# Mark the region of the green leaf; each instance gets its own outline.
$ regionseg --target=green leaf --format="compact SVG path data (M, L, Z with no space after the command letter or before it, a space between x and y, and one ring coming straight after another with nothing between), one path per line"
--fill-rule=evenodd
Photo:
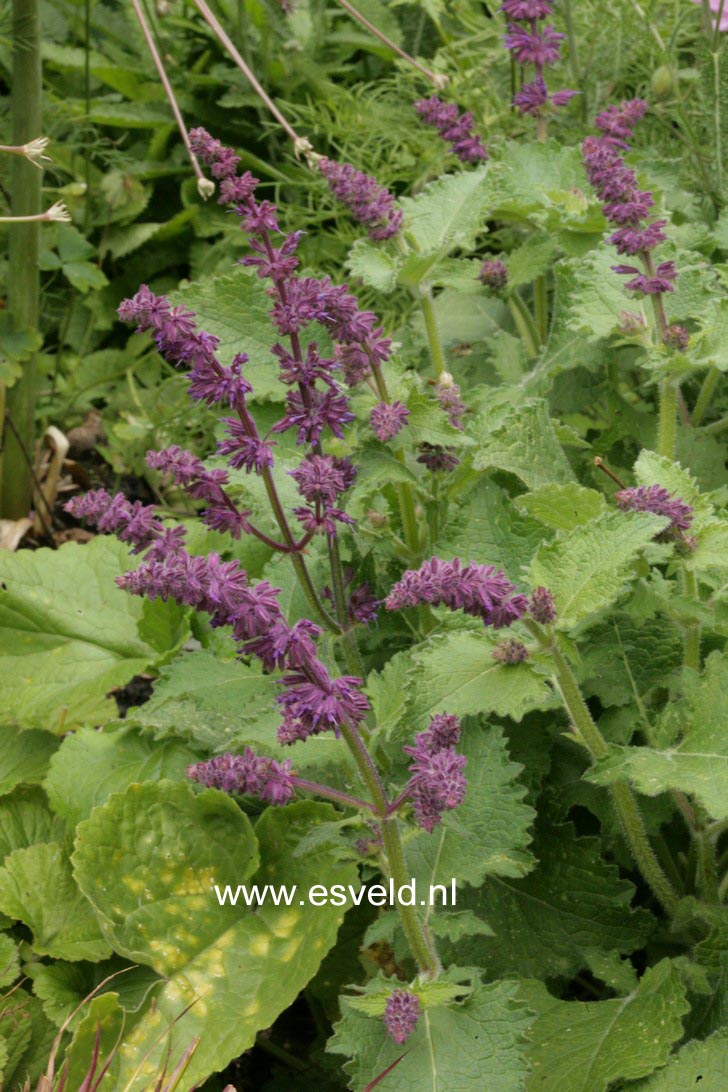
M592 1003L562 1001L555 999L541 982L524 982L517 995L538 1013L531 1031L533 1043L529 1053L533 1069L526 1088L532 1092L603 1092L615 1081L632 1080L645 1076L668 1060L671 1046L682 1034L681 1018L689 1009L678 966L668 958L647 970L636 991L623 998Z
M111 950L101 933L91 906L79 890L73 878L69 859L59 844L44 843L13 851L8 855L0 872L0 910L14 920L20 920L33 932L35 953L72 961L86 959L93 961L109 956Z
M532 283L550 269L558 247L556 239L551 235L542 235L536 234L527 239L525 243L509 254L508 261L508 284L511 289L517 288Z
M151 966L166 979L151 1009L145 1010L127 1039L118 1079L120 1088L149 1050L152 1065L164 1054L158 1031L180 1016L171 1033L172 1052L182 1051L198 1033L202 1039L184 1079L191 1084L200 1082L252 1045L258 1030L269 1026L306 984L333 943L344 914L333 907L300 906L297 897L291 906L276 907L270 899L255 910L219 904L210 884L246 884L258 864L256 838L260 848L260 868L253 883L297 885L303 893L314 883L356 883L356 869L331 860L325 847L304 858L292 858L292 851L313 825L338 816L330 806L302 803L266 811L253 832L249 820L229 797L211 789L196 795L187 785L162 782L130 787L125 793L114 795L79 826L74 863L79 884L95 907L117 953ZM137 1079L130 1088L138 1092L145 1086ZM114 872L107 866L113 854ZM197 999L183 1017L183 1009Z
M555 141L538 144L509 141L503 150L502 161L507 171L497 209L492 214L494 218L523 220L528 219L550 230L568 228L570 232L589 233L601 233L606 225L597 200L588 182L578 147L565 147Z
M0 738L2 742L0 749L0 795L5 795L22 783L39 784L45 776L51 757L59 745L56 739L44 732L38 731L23 731L15 726L3 725L0 729Z
M568 629L608 606L620 596L634 576L629 567L639 554L666 525L666 518L648 513L607 511L590 523L558 537L554 542L540 547L531 565L529 578L532 586L547 586L554 596L557 612L557 627Z
M653 688L668 685L672 673L677 671L682 661L682 641L676 627L666 625L664 615L646 619L637 624L624 612L619 612L591 629L589 645L583 652L583 677L582 688L587 696L597 696L604 707L629 704L638 697L645 698Z
M435 551L438 557L449 560L457 556L466 559L496 565L516 580L531 560L539 544L548 536L542 525L520 513L507 493L492 481L486 480L478 483L478 488L467 493L464 502L448 520Z
M693 1041L682 1047L669 1061L667 1065L646 1079L634 1085L634 1092L684 1092L699 1085L700 1092L725 1092L728 1075L728 1028L716 1033L704 1041Z
M109 1080L113 1080L116 1088L124 1087L118 1084L120 1060L118 1042L122 1042L125 1025L125 1013L119 1003L118 995L112 991L93 998L84 1009L72 1042L68 1048L63 1063L63 1072L67 1068L68 1088L82 1088L92 1059L97 1055L96 1077L103 1071L109 1060L113 1059L107 1071L107 1076L101 1084L102 1089L110 1088ZM158 1074L146 1072L146 1079ZM174 1057L171 1070L179 1059Z
M0 864L12 850L27 848L32 845L63 840L65 832L65 824L51 812L45 795L40 788L20 784L14 791L0 800ZM53 738L44 734L42 738L49 739Z
M351 276L360 278L363 284L385 293L391 292L396 284L399 265L401 264L401 257L391 255L382 248L381 244L375 244L365 239L358 239L349 253L346 264Z
M662 486L694 508L692 532L699 530L712 520L714 509L709 499L702 494L694 477L678 463L647 449L643 449L634 466L635 477L639 485L648 486L657 484Z
M129 719L152 731L156 739L179 738L210 751L238 750L248 743L276 744L276 731L281 719L274 699L280 690L274 675L264 675L258 665L247 665L239 661L222 661L203 650L183 654L164 667L155 685L151 699L138 709L130 710Z
M250 361L244 365L244 374L253 386L252 399L282 401L285 396L285 388L279 379L279 363L269 349L277 336L268 316L271 308L271 302L263 282L252 273L239 266L235 273L195 282L170 294L171 302L185 305L195 311L197 325L220 339L219 356L224 364L229 364L235 354L246 352ZM301 339L304 346L314 337L323 355L327 355L331 343L323 327L314 326Z
M629 906L634 896L634 885L620 878L617 867L604 861L598 838L577 838L570 823L556 827L539 829L532 848L539 865L522 879L515 873L491 877L479 891L466 892L459 902L460 909L469 909L492 928L494 937L466 940L457 946L458 961L476 958L491 978L516 973L526 977L569 977L588 965L592 951L627 954L642 946L656 922L645 910L632 911Z
M529 710L551 705L551 693L543 676L538 675L529 661L512 665L504 665L493 659L492 652L499 639L484 630L483 633L455 632L435 637L413 653L414 666L410 675L409 685L412 696L404 727L397 730L399 734L424 729L433 715L442 712L460 715L493 713L519 720Z
M663 717L672 734L681 736L680 742L661 750L650 747L611 747L609 756L595 764L585 776L595 784L605 785L627 777L639 791L651 797L673 788L694 795L713 818L720 820L728 818L728 795L725 790L728 773L728 711L725 700L728 689L728 663L718 651L708 657L702 677L691 671L685 671L683 697L679 702L668 707Z
M6 709L24 725L64 731L83 723L100 723L115 710L115 704L106 697L109 691L128 682L135 675L161 664L188 636L184 612L172 602L148 602L117 588L113 578L134 566L128 547L112 538L100 535L85 546L68 542L57 550L0 552L0 678Z
M543 486L534 492L523 494L516 498L516 504L527 512L531 517L556 530L569 531L580 525L589 523L606 511L606 500L600 492L572 483L564 485L552 483Z
M105 979L110 978L99 994L114 993L128 1014L137 1012L144 1003L151 989L159 983L159 978L149 967L129 965L117 957L97 963L77 962L73 963L56 960L49 964L38 962L28 965L26 970L32 980L34 993L42 1002L45 1015L58 1028L79 1009L69 1026L72 1030L84 1019L85 1011L81 1004Z
M433 398L428 398L415 390L407 399L407 404L410 414L407 424L407 437L417 444L424 442L450 446L469 446L474 442L462 431L449 424L447 417L442 408Z
M0 989L4 990L5 988L13 983L19 975L19 959L17 947L11 937L4 933L0 933ZM2 1025L0 1025L0 1035L2 1031Z
M331 1053L347 1055L351 1060L343 1065L350 1078L349 1088L359 1091L398 1059L403 1058L387 1076L384 1086L390 1092L471 1092L475 1089L496 1089L500 1092L521 1092L525 1088L524 1043L529 1024L528 1013L515 1002L517 984L508 982L478 985L463 1004L425 1010L405 1045L396 1045L387 1033L382 1020L357 1012L346 997L342 999L342 1017L327 1048Z
M457 248L469 249L473 247L478 236L485 229L485 210L496 194L496 173L491 165L483 165L473 170L444 175L429 184L414 198L402 198L399 203L404 213L404 231L414 242L418 258L422 256L442 257Z
M545 403L541 400L532 400L504 411L501 406L481 413L477 423L477 447L473 459L473 467L477 470L496 468L516 474L532 491L550 483L565 483L573 481L573 475L563 450L555 434Z
M17 988L0 997L0 1026L1 1031L0 1046L0 1064L2 1068L3 1087L13 1092L17 1089L25 1089L27 1082L32 1082L32 1087L46 1068L56 1030L44 1016L40 1002L24 990ZM7 1060L2 1064L2 1054L7 1052Z
M184 780L187 766L200 759L197 753L176 740L168 740L158 743L128 727L121 727L116 730L101 732L91 729L83 729L67 737L53 757L44 785L54 811L74 826L87 817L94 807L104 803L112 793L126 789L130 784L163 779Z
M502 731L499 727L483 727L467 726L458 751L467 757L465 772L468 784L465 800L455 811L444 816L441 824L432 833L422 832L408 844L406 854L412 876L416 878L419 891L428 892L431 885L444 885L449 897L453 877L457 884L479 885L488 876L522 877L534 866L534 859L528 849L531 839L530 828L536 815L524 801L527 789L516 780L523 767L510 761Z

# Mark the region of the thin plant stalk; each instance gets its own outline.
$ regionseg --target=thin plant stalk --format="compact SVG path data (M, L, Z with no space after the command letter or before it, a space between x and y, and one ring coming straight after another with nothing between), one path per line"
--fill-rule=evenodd
M672 915L677 907L678 897L662 868L650 844L634 792L626 782L618 782L609 786L610 796L632 855L648 885L668 915ZM572 723L574 738L584 746L594 760L607 757L608 747L585 702L571 668L554 639L535 623L529 621L528 628L551 657L555 679L565 707Z
M447 369L444 351L439 332L431 289L427 287L420 290L419 299L425 327L430 356L434 367L436 379L440 380L441 376Z
M698 427L702 421L704 414L710 405L717 385L720 379L720 371L715 367L711 367L707 373L700 389L691 417L691 422L694 427Z
M684 654L683 661L685 666L697 672L700 668L700 623L694 621L687 624L684 635ZM699 598L697 579L695 573L685 567L683 571L683 586L685 594L697 602Z
M13 224L9 231L7 293L8 310L14 330L34 332L38 330L40 281L39 265L40 225L36 217L42 216L41 174L27 157L13 157L11 172L11 213L24 221ZM21 375L9 390L0 389L0 434L3 440L0 473L0 513L4 518L15 519L27 516L32 504L32 469L25 452L33 452L35 432L35 413L38 380L35 353L23 362ZM13 52L13 92L11 100L12 143L17 146L28 144L41 132L42 112L42 82L39 9L38 0L13 0L12 15ZM14 430L6 428L6 414L13 420Z
M534 311L535 325L539 340L541 346L545 344L548 337L549 322L548 303L548 292L546 278L544 273L536 279L534 286Z
M210 196L214 189L214 184L204 176L198 160L191 147L188 132L180 109L152 34L144 15L139 0L131 0L133 9L166 95L193 169L198 182L198 191L205 197Z
M372 23L347 0L337 0L340 6L346 10L351 17L396 53L400 57L426 77L439 91L445 88L450 79L444 74L436 74L421 64L398 46Z
M524 343L527 356L533 361L538 357L540 349L540 339L534 320L528 308L519 293L514 290L508 297L508 306L515 325Z

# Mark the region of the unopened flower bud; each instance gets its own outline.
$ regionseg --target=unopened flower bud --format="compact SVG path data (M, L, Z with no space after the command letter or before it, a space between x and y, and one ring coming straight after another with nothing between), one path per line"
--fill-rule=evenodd
M393 992L387 1000L384 1015L384 1023L389 1034L398 1045L403 1044L415 1028L420 1015L420 1003L418 997L405 989L398 989Z
M556 610L553 595L547 588L540 586L535 589L529 601L528 607L531 614L535 621L541 624L550 624L556 619Z
M654 96L659 99L666 98L675 93L677 86L677 76L674 69L668 65L661 65L653 74L651 82L652 90Z
M642 335L647 328L644 318L640 315L623 309L620 313L620 323L618 327L618 332L625 337L637 337Z
M506 267L504 263L497 259L486 259L482 264L477 278L486 286L496 291L505 287L508 281L508 275Z
M214 195L216 187L213 181L203 177L199 177L197 181L197 189L200 196L205 201Z
M376 529L382 528L388 524L388 516L375 510L370 510L366 517L369 524Z
M502 664L516 664L524 661L528 656L528 650L523 643L514 638L510 638L498 643L493 650L491 654L493 659Z
M686 328L678 324L670 324L667 328L664 338L664 343L668 348L683 351L687 348L690 337L689 333Z

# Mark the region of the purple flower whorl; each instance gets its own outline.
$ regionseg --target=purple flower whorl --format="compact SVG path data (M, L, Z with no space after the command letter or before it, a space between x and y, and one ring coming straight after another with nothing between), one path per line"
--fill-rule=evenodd
M420 1002L416 995L405 989L397 989L387 999L384 1015L384 1021L387 1032L398 1046L403 1044L415 1028L421 1012Z
M493 566L479 565L473 562L463 565L459 558L447 562L434 558L422 564L418 570L407 570L385 599L387 610L396 610L423 604L435 606L444 605L453 610L462 610L466 613L482 619L483 623L496 629L509 626L524 614L528 605L527 597L515 593L515 587L502 572Z
M548 0L504 0L501 8L508 21L504 42L518 64L525 68L532 65L534 72L534 78L524 83L513 99L513 104L521 114L543 117L549 108L565 106L577 92L566 89L550 93L544 79L544 69L557 63L560 56L560 44L565 36L547 24L539 27L539 23L552 14L553 6Z
M425 123L434 127L443 139L449 143L451 152L463 162L477 162L488 158L488 153L479 135L473 131L474 118L471 112L460 113L455 105L443 102L436 94L427 99L418 100L414 105L414 109Z

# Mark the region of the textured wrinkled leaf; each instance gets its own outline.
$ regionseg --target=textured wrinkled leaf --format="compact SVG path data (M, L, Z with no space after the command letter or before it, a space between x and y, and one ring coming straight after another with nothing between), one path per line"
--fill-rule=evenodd
M38 786L20 785L11 793L0 800L0 863L13 850L27 848L32 845L63 840L65 832L65 826L61 819L52 813L44 792Z
M24 849L15 850L7 856L0 872L0 910L14 920L22 921L33 932L35 953L72 961L86 959L93 961L109 956L111 949L101 933L92 907L79 890L73 878L69 859L60 844L40 843Z
M274 675L263 675L259 666L220 660L206 651L185 653L164 667L155 684L152 698L130 714L135 722L152 731L157 739L175 737L214 751L235 750L249 743L275 745L275 731L282 718L274 702L279 689Z
M480 884L486 876L522 877L534 866L534 859L529 850L534 812L524 801L527 789L516 780L522 768L510 760L501 728L468 725L457 749L468 758L464 771L469 785L463 803L451 813L444 815L442 822L432 833L422 832L407 845L407 858L411 873L417 880L417 888L426 896L431 884L444 884L449 896L452 878L456 880L456 886ZM424 913L436 917L437 913L429 908Z
M649 618L637 624L624 611L591 628L589 644L583 652L583 678L582 687L587 696L595 695L605 707L629 704L638 696L645 697L654 687L665 686L671 674L680 668L682 660L682 641L677 628L665 625L664 617Z
M251 880L260 856L260 868L253 882L296 885L305 892L312 883L356 883L356 869L331 860L326 847L296 859L291 852L315 823L337 817L330 807L306 802L267 811L258 821L254 836L249 820L229 797L211 789L196 795L186 784L160 782L130 787L125 793L114 795L79 826L74 861L79 884L94 905L116 952L128 958L148 965L166 978L152 1009L145 1010L126 1039L118 1080L122 1086L149 1049L151 1064L156 1064L164 1049L157 1041L159 1032L197 998L191 1009L176 1023L171 1034L173 1052L185 1048L196 1034L202 1037L185 1080L198 1083L253 1044L258 1029L268 1027L310 979L333 942L344 914L334 907L299 906L297 897L290 907L276 907L270 900L254 910L217 902L211 883L237 885ZM116 867L111 877L104 864L112 852ZM137 1092L144 1086L138 1079L130 1087Z
M278 336L268 317L272 305L263 281L239 266L236 272L196 282L170 294L171 302L183 304L195 312L198 326L220 339L218 354L223 364L229 364L235 354L246 352L250 360L244 367L244 374L254 387L251 399L283 401L286 389L279 379L279 363L269 349ZM306 345L315 328L315 338L323 355L327 355L331 343L324 329L313 325L301 341Z
M506 572L514 580L518 578L533 556L538 546L549 534L541 524L521 514L504 491L492 481L478 482L478 488L465 498L465 503L453 514L436 545L436 555L448 561L456 556L468 561L492 564Z
M660 750L650 747L610 747L610 754L595 765L586 776L596 784L609 784L627 777L639 791L651 797L674 788L697 797L712 817L718 820L728 818L728 794L726 788L728 773L728 710L725 699L728 692L728 662L716 651L708 658L702 677L686 671L682 701L667 708L665 716L671 725L679 731L680 739L675 745Z
M565 483L573 481L573 475L548 415L544 401L529 401L506 411L484 412L477 423L477 447L473 459L474 469L496 468L516 474L532 491L550 483Z
M668 1060L671 1046L682 1034L681 1018L689 1008L678 968L673 961L665 959L647 971L635 991L624 998L593 1003L561 1001L554 998L540 982L524 982L517 995L539 1014L530 1032L533 1042L529 1055L533 1069L526 1086L529 1092L602 1092L616 1080L633 1080L647 1075Z
M110 537L99 536L86 545L69 542L57 549L0 553L0 681L6 710L25 726L64 731L83 723L100 723L115 711L115 703L106 697L110 690L128 682L135 675L161 664L180 646L188 634L185 612L172 602L142 600L115 586L114 578L135 565L127 546Z
M560 536L552 543L540 547L530 567L530 580L533 586L544 585L553 592L557 610L557 626L568 629L614 602L624 591L632 577L630 564L640 552L667 524L666 518L648 513L607 511L592 522Z
M551 705L552 697L544 677L537 674L528 661L513 665L504 665L493 659L492 652L499 639L484 629L483 633L456 632L436 637L414 653L414 665L409 681L411 700L405 721L397 733L424 729L433 714L443 712L460 715L495 713L519 720L528 710Z
M534 235L509 255L508 260L508 285L512 289L531 283L548 271L552 263L558 247L557 241L552 235Z
M479 233L485 228L485 210L496 194L495 171L488 165L483 165L473 170L444 175L427 186L414 198L402 198L400 204L404 214L404 231L412 237L419 255L444 255L457 248L469 248L473 246Z
M33 992L42 1002L44 1012L48 1019L59 1028L81 1006L69 1025L72 1030L80 1023L86 1014L83 1002L105 979L111 978L99 993L114 993L128 1014L139 1010L153 986L159 983L159 978L149 967L129 965L115 956L97 963L79 962L73 963L57 960L49 964L37 962L26 968L33 983Z
M44 785L54 811L74 826L87 817L95 806L104 803L113 792L124 791L130 784L163 779L180 780L185 778L186 767L200 759L197 753L176 740L156 742L128 727L109 732L83 729L65 739L53 758Z
M8 935L4 933L0 933L0 989L4 989L13 983L19 974L19 959L17 947L12 938ZM3 1027L0 1024L0 1035Z
M417 444L423 442L451 446L466 446L472 444L472 440L461 431L449 424L447 417L442 408L432 397L428 398L416 391L407 398L407 404L410 414L407 424L407 437Z
M591 233L601 232L606 225L597 200L588 183L578 147L565 147L554 141L538 144L511 141L504 148L502 160L507 171L500 200L493 216L519 220L530 219L545 227L556 229L566 227L571 231Z
M645 910L632 911L629 906L634 894L634 885L620 878L616 866L603 861L598 838L577 838L571 824L538 830L532 849L539 865L521 879L514 873L490 877L480 890L464 892L458 908L469 909L493 929L493 938L468 939L457 945L458 961L478 960L492 978L515 973L527 977L568 977L588 965L592 951L627 954L643 944L656 922Z
M704 1041L694 1041L685 1045L669 1061L667 1065L646 1079L634 1085L634 1092L685 1092L699 1085L699 1092L724 1092L728 1084L728 1029L723 1029Z
M534 519L556 530L569 530L592 521L606 510L606 502L604 496L596 491L573 483L563 484L550 483L533 492L518 496L516 503Z
M57 740L47 733L33 730L24 731L15 726L6 724L0 727L0 795L6 794L22 783L38 784L44 779L51 757L59 745Z
M0 1047L0 1063L4 1088L9 1092L25 1088L25 1082L30 1081L33 1088L41 1073L45 1072L56 1030L45 1018L39 1000L21 988L8 991L0 999ZM1 1060L6 1053L6 1061Z
M398 268L401 261L401 257L391 255L381 247L381 244L375 244L365 239L358 239L349 253L346 265L352 276L360 278L364 284L382 292L391 292L396 285Z
M405 1045L398 1045L389 1037L380 1018L366 1016L354 1010L346 999L342 1000L342 1017L327 1048L331 1053L347 1055L351 1060L343 1065L350 1077L349 1087L358 1092L403 1054L405 1058L388 1073L384 1087L391 1092L411 1092L425 1089L429 1092L471 1092L475 1089L496 1089L500 1092L521 1092L525 1087L524 1043L530 1020L527 1011L515 1002L517 984L509 982L498 982L478 987L464 1003L425 1010Z

